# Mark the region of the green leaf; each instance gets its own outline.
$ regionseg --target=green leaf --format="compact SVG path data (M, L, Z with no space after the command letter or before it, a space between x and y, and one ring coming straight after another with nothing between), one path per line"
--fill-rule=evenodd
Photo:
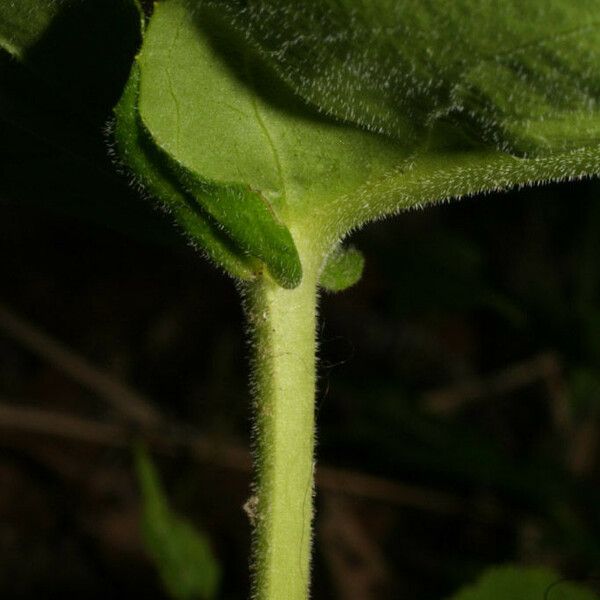
M350 287L357 283L361 278L364 268L364 258L361 252L353 247L346 247L338 246L334 250L327 258L324 269L320 278L320 286L329 291L334 292L341 291Z
M191 203L186 193L179 188L164 164L164 158L155 146L140 123L136 106L139 86L139 69L134 65L129 81L115 111L116 117L114 135L119 155L125 164L132 172L141 186L164 203L166 209L171 211L185 232L194 242L198 243L211 259L226 269L229 273L242 279L252 278L253 264L236 250L214 221L198 207Z
M102 129L122 91L135 53L141 41L141 15L134 0L116 0L107 3L102 0L27 0L11 1L0 2L0 122L23 132L23 140L29 143L28 153L35 154L41 150L26 138L32 136L44 145L52 145L56 151L68 154L78 163L76 169L80 169L82 163L100 170L99 164L114 178L113 170L106 156L106 148L102 138Z
M594 600L598 600L598 595L579 584L565 580L551 570L544 568L530 568L506 566L489 569L474 585L464 588L449 600Z
M135 104L130 103L129 111L116 110L117 121L122 120L128 111L132 116L127 125L117 124L117 140L136 139L132 127L136 128L145 139L146 156L151 151L154 157L151 164L147 161L141 177L139 168L130 164L133 153L129 151L125 159L148 187L167 207L174 208L175 216L191 238L200 244L213 259L235 275L249 277L235 263L253 262L255 272L260 271L257 260L265 264L273 277L284 287L295 287L301 281L302 269L293 238L277 212L268 195L254 188L247 181L235 182L212 181L203 170L198 170L182 161L180 155L168 153L156 140L156 133L146 126L143 120L137 118ZM170 181L170 190L156 185L158 178ZM179 102L176 97L175 109L180 111ZM198 145L202 139L195 139L193 144ZM137 79L137 68L131 76ZM169 69L166 74L168 80L171 76ZM162 111L156 106L159 117ZM124 143L119 143L123 153ZM138 82L130 82L133 87ZM175 133L179 137L179 129Z
M216 597L221 576L219 564L213 554L206 536L200 532L188 521L175 514L169 507L154 467L142 446L138 446L135 451L136 469L141 489L143 505L142 530L145 547L157 568L166 591L173 600L211 600Z
M300 4L292 0L210 0L228 14L228 20L244 33L298 94L334 116L393 136L414 147L421 145L428 130L442 118L468 128L479 139L516 152L554 152L596 143L600 130L598 107L600 79L597 68L600 58L600 6L596 0L507 0L462 0L427 2L420 0L309 0Z
M52 22L63 9L62 4L51 0L9 0L0 4L0 45L16 58L24 60L27 52L44 34Z
M316 247L327 257L343 236L364 223L404 209L451 198L538 182L579 177L600 172L600 122L596 108L600 85L594 65L600 57L600 41L592 24L600 15L598 0L531 0L524 9L517 1L436 3L352 0L302 3L268 0L254 2L169 0L157 5L138 60L141 74L138 114L156 145L205 190L208 183L221 214L210 213L232 236L237 222L236 244L274 270L272 253L258 251L250 237L242 242L239 234L259 222L240 200L220 201L218 188L250 190L264 200L277 221L286 225L297 245ZM291 286L297 282L280 276L279 281ZM198 199L208 213L208 200Z
M302 276L302 267L292 236L287 228L278 217L269 201L261 193L242 185L216 185L201 178L162 150L155 146L155 152L164 169L165 174L175 182L181 194L189 198L188 204L197 203L230 237L234 244L238 245L244 256L254 256L264 262L268 267L270 272L282 287L291 288L298 286ZM150 144L150 136L141 124Z
M199 182L201 188L211 187L213 199L194 193L200 203L248 253L261 259L280 283L292 287L298 283L300 270L291 248L280 256L281 265L276 264L274 251L262 249L270 244L275 251L278 234L275 225L285 224L297 238L299 221L318 232L322 224L311 219L310 208L328 199L338 198L357 189L370 176L381 177L387 169L397 166L404 156L402 148L387 139L324 119L308 108L273 77L238 36L224 25L217 14L199 5L177 0L157 5L147 31L139 61L141 75L139 105L140 117L156 145ZM247 196L260 197L261 203L254 202L255 208L267 207L273 223L269 229L260 224L266 213L259 219ZM243 190L245 197L219 199L219 190ZM260 245L250 237L262 232L263 240ZM333 241L323 235L325 247L333 246ZM249 238L242 243L242 232Z

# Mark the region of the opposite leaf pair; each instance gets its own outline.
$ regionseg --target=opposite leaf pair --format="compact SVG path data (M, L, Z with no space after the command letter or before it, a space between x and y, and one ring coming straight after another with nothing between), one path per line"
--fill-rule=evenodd
M528 7L523 19L521 2L505 2L501 11L494 2L466 0L454 4L377 2L309 3L300 10L295 3L262 0L246 5L234 0L214 1L169 0L156 5L126 91L117 109L117 138L121 156L152 195L170 209L188 236L233 275L246 280L265 270L283 287L293 288L301 281L303 258L297 250L299 237L323 255L321 285L336 290L356 282L362 270L362 256L340 249L340 240L364 223L412 206L544 180L579 177L600 171L598 100L600 81L591 65L600 57L598 33L590 24L600 7L597 0L581 0L577 8L561 0ZM454 43L458 31L462 44Z

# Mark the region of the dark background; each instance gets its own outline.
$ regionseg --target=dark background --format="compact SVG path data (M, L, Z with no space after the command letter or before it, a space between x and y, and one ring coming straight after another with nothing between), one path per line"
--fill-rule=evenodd
M442 597L489 565L510 561L554 566L575 579L596 573L600 549L598 481L598 413L600 390L600 307L598 295L600 220L597 182L588 181L478 198L416 212L368 228L353 239L368 257L364 280L340 295L323 295L320 324L319 462L408 486L389 489L369 480L358 495L341 481L317 493L315 598ZM153 400L170 423L193 425L199 436L235 448L248 445L250 424L247 347L236 287L184 244L167 245L136 239L85 221L17 203L4 196L0 222L2 304L35 328L49 333L72 351ZM8 598L126 595L135 592L160 599L160 589L140 542L137 523L139 505L129 450L118 441L100 441L84 430L48 432L33 430L41 418L29 408L110 423L123 422L122 413L4 330L0 336L0 396L2 405L24 409L25 422L0 416L0 596ZM172 504L208 533L225 573L222 597L245 597L249 527L241 507L248 496L249 477L244 462L230 469L220 457L198 456L188 447L167 448L150 436Z
M247 381L249 352L235 284L212 267L176 233L168 218L143 201L107 157L106 126L136 45L117 48L120 61L104 55L110 28L77 39L80 14L67 15L31 54L32 74L0 54L0 554L0 598L127 597L164 598L159 582L140 540L138 492L129 449L132 440L143 436L151 449L173 506L208 534L224 573L221 598L247 597L250 528L242 507L249 495L248 455L251 421ZM600 563L600 209L598 181L582 181L469 199L404 215L369 227L352 238L368 259L363 281L345 293L322 296L318 408L320 484L316 495L315 597L351 600L409 597L418 600L444 597L491 565L509 562L551 566L569 578L593 581ZM101 52L110 73L80 67L64 78L60 60L85 41L80 60ZM158 425L131 416L131 391L159 409Z

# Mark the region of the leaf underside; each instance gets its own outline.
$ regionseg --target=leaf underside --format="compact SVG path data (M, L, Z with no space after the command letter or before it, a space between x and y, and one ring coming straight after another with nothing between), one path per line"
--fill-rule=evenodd
M589 143L596 144L600 130L598 107L600 76L597 68L600 58L600 3L596 0L502 0L455 0L448 2L437 0L306 0L300 8L294 0L208 0L227 14L228 20L245 35L299 95L336 117L401 139L405 145L420 146L432 124L445 117L475 137L512 152L537 154L577 148Z
M583 176L600 172L600 119L597 111L600 83L594 65L600 63L600 39L593 24L600 15L600 3L586 0L519 3L461 1L456 3L369 1L291 3L260 0L255 3L169 0L156 6L139 59L141 78L138 114L158 147L191 172L218 186L245 185L261 194L277 217L292 230L303 227L333 243L364 222L410 207L474 193L543 181Z
M138 62L140 70L139 116L157 148L172 158L180 173L186 173L184 187L196 197L231 236L237 226L237 240L246 235L245 251L266 264L271 274L283 285L294 287L300 280L301 271L291 236L285 245L286 222L293 225L299 210L306 213L306 198L333 198L353 189L362 182L366 156L364 132L319 118L266 71L260 59L252 54L247 46L227 28L213 11L202 9L199 15L185 3L169 2L157 6ZM372 163L380 177L384 172L374 159L391 143L377 135L367 134L371 144ZM254 207L263 209L264 227L258 227L257 211L245 215L239 210L259 198ZM272 242L277 227L282 242L275 248ZM196 192L209 186L212 192L204 197ZM260 244L256 243L261 232L266 232ZM236 199L232 190L239 192Z
M323 286L338 288L326 279L343 261L338 241L362 224L405 209L471 194L539 182L587 176L600 173L600 71L600 0L505 0L457 0L451 3L434 0L308 0L300 5L292 0L165 0L155 5L127 90L117 110L117 139L122 157L148 191L167 207L181 227L215 262L237 277L250 278L267 271L283 287L296 287L303 273L296 243L302 238L320 246L334 264L323 268ZM0 4L0 45L24 63L62 3L25 1ZM359 264L348 256L345 265Z

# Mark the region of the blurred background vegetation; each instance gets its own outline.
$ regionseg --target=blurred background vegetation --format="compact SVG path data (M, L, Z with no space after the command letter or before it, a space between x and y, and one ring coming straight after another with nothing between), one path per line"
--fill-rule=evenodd
M362 283L339 295L323 295L320 327L319 464L330 467L317 493L315 598L441 598L491 564L510 562L550 565L574 578L592 577L600 562L599 420L600 398L600 210L598 182L587 181L472 199L419 212L368 227L353 238L368 258ZM58 358L44 355L31 331L50 335L73 355L143 395L160 411L161 425L147 436L172 504L207 534L224 573L220 598L242 598L247 588L248 522L242 508L248 497L250 478L244 449L249 444L251 424L243 317L234 285L178 240L151 236L150 225L134 237L87 220L27 204L19 186L8 187L4 176L0 224L2 307L0 342L0 557L0 596L10 598L49 597L67 594L97 598L141 593L148 598L162 598L161 588L140 542L138 493L127 444L145 425L109 403L103 389L81 384ZM96 189L92 180L82 189L46 188L48 207L66 195L83 204ZM125 205L132 199L125 180L112 197ZM79 421L53 426L52 415L77 417ZM148 208L148 221L159 229L164 217ZM15 332L16 316L28 330ZM114 428L95 431L94 423Z
M600 556L600 183L591 179L469 199L416 212L370 226L352 238L368 259L363 281L347 292L322 297L320 332L319 436L314 599L444 598L491 564L550 565L567 577L598 586ZM78 17L60 24L37 48L45 83L0 54L0 598L123 597L166 598L141 523L143 510L132 458L132 442L143 438L153 457L171 505L201 532L222 574L218 598L243 599L248 589L250 446L251 433L247 341L236 287L184 243L165 216L140 197L124 175L116 173L107 152L105 125L127 74L126 61L105 76L84 66L65 75L46 57L72 53L65 31L75 32ZM99 30L80 57L89 61L111 32ZM51 78L69 92L61 96Z

